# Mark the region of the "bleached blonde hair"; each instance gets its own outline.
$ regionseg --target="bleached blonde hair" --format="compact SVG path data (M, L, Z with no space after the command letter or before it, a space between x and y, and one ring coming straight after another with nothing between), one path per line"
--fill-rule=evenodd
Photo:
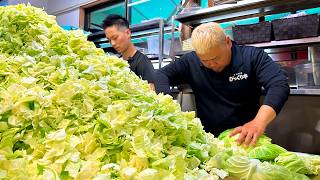
M195 28L192 33L191 39L194 50L199 54L204 54L211 50L212 48L227 42L226 41L226 36L223 30L218 23L213 22L209 22L209 23L202 24Z

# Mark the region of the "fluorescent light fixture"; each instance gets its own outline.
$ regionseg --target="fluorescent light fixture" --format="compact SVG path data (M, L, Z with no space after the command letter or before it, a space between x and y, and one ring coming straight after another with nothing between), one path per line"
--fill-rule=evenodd
M134 6L142 3L148 2L151 0L142 0L128 4L128 7Z

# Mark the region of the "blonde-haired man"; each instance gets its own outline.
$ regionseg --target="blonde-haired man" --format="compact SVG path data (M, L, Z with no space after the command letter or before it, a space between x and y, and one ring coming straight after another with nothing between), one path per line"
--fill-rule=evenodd
M262 49L246 46L239 46L228 38L219 24L211 22L199 26L192 32L192 44L195 50L182 56L180 60L175 61L164 67L156 72L156 88L157 92L170 93L169 85L189 84L194 92L197 109L197 114L206 130L216 135L229 128L235 128L231 134L240 134L238 140L239 144L254 145L261 134L263 134L267 126L276 116L280 111L288 97L289 89L287 78L284 73L279 67ZM263 104L259 102L262 86L266 92Z

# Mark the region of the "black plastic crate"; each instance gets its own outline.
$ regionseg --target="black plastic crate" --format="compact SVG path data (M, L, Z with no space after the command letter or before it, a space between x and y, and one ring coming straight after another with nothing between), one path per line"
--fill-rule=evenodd
M272 32L271 23L269 22L259 22L261 23L246 25L237 25L232 28L232 30L235 43L236 42L239 44L246 44L253 43L266 42L271 41L272 36Z
M315 14L313 15L306 15L298 17L288 18L284 19L280 19L272 21L272 25L274 33L275 39L276 40L296 39L301 38L310 37L314 37L319 35L319 16Z

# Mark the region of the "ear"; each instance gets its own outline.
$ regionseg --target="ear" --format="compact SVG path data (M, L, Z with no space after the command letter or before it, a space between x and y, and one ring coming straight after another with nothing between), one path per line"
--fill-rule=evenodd
M226 36L226 43L229 49L230 47L230 50L232 46L232 42L229 36Z
M131 30L130 29L126 29L125 32L130 38L131 36Z

